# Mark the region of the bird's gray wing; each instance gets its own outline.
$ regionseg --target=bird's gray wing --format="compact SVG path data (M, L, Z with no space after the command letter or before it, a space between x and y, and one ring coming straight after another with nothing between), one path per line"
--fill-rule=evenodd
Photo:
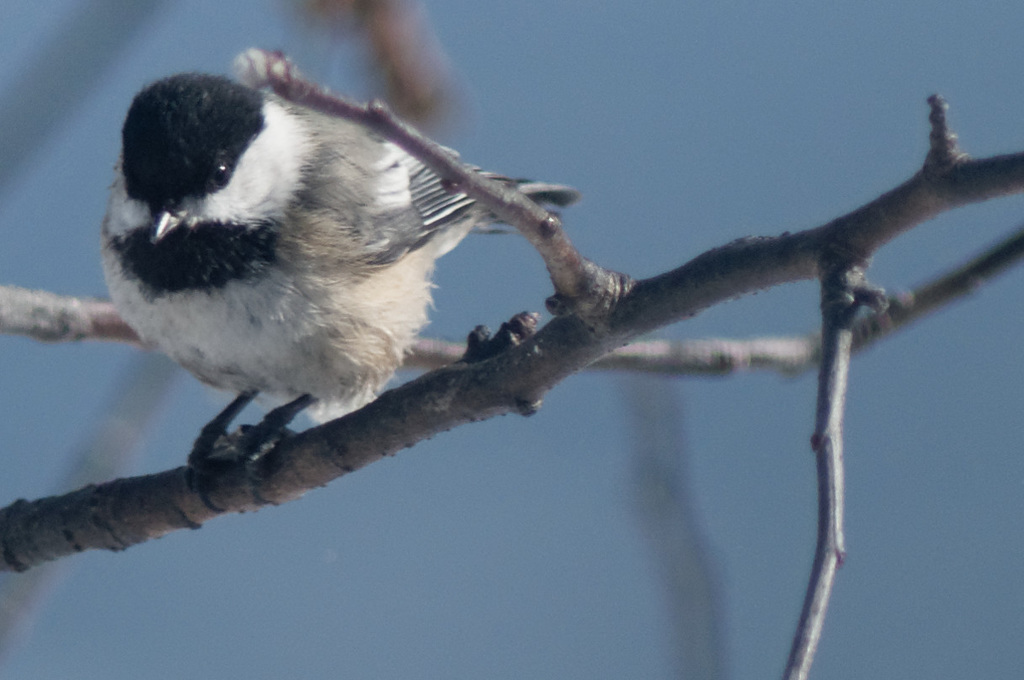
M349 166L349 172L335 174L335 190L349 195L337 196L335 205L353 202L361 207L338 221L349 229L364 251L366 263L373 265L387 265L431 242L438 246L438 256L452 248L470 229L494 222L496 218L464 193L450 190L439 176L420 161L389 141L378 140L372 149L350 149L354 154L340 156L340 162ZM541 202L566 205L578 199L579 193L565 186L516 180L473 168L491 179L519 185L521 189ZM362 188L345 187L342 177L361 177Z

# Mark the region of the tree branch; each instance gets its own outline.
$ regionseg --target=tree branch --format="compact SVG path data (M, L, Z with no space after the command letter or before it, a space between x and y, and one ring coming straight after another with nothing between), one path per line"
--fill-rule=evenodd
M605 269L582 257L572 244L557 215L544 209L513 186L490 179L459 160L458 155L430 139L394 116L384 102L377 100L362 104L349 101L304 78L295 65L279 52L249 49L236 59L235 72L241 81L253 87L268 87L281 97L319 111L357 122L379 133L421 161L449 183L452 189L470 196L489 209L502 221L517 228L537 250L545 262L556 292L547 302L548 310L557 315L574 314L595 324L603 321L616 300L628 291L631 283L628 277Z
M227 473L205 492L212 504L226 512L240 512L297 498L307 491L457 425L511 412L531 414L552 386L644 333L695 315L714 304L786 282L817 278L824 272L861 270L872 253L892 238L943 211L961 205L1024 190L1024 153L972 161L960 154L944 167L932 161L905 183L859 209L815 229L775 237L745 238L707 252L673 271L638 282L602 269L577 255L554 222L535 214L536 206L501 187L494 187L448 152L404 126L395 127L379 107L368 106L351 114L405 147L504 218L525 229L548 263L558 296L571 303L557 311L572 312L554 319L535 335L490 360L450 365L389 391L359 411L286 439L261 459L256 477L241 469ZM184 467L157 474L120 480L35 502L19 501L0 511L0 545L4 568L20 570L88 548L121 549L180 528L195 528L220 513L210 510L185 484ZM528 218L513 219L521 208ZM948 134L933 120L933 129Z
M142 346L138 336L121 318L111 302L98 299L63 296L43 291L26 289L13 286L0 286L0 334L24 335L37 340L47 342L60 342L90 340L117 341Z
M788 375L796 375L818 364L820 353L820 334L814 333L803 336L740 339L641 340L615 350L589 366L589 370L634 371L671 375L729 375L740 371L769 370ZM43 342L62 342L88 340L124 342L141 346L138 337L120 318L111 303L105 300L56 295L48 292L0 285L0 334L23 335ZM970 261L927 282L909 292L889 296L887 311L867 315L853 323L853 351L858 352L976 290L982 285L1020 262L1024 255L1024 224L1017 230ZM417 341L402 367L408 369L433 370L458 361L465 353L466 343L424 338Z
M979 286L1001 274L1024 259L1024 225L1020 225L1017 230L967 263L924 284L907 294L888 297L888 309L884 313L870 315L854 324L854 352L859 351L949 304L976 291Z
M808 675L821 634L837 570L846 555L843 524L844 503L843 422L852 344L851 326L859 304L885 305L882 291L865 286L862 270L840 263L823 277L821 286L822 338L815 426L811 444L816 456L818 499L818 525L815 555L804 603L784 675L785 680L804 680Z

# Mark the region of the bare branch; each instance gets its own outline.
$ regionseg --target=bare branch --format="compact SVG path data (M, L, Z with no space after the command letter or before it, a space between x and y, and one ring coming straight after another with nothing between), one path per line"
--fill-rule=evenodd
M977 290L979 286L1001 274L1024 258L1024 225L1020 225L1016 231L969 262L928 282L907 294L890 296L888 300L888 309L883 313L871 315L858 321L854 326L854 351L860 351L894 332L907 326L921 318Z
M745 340L723 339L700 339L684 341L641 341L629 344L604 357L589 368L592 370L627 370L672 375L704 375L723 376L750 370L772 370L787 375L797 374L816 362L818 354L817 335L804 337L764 337Z
M930 139L930 149L925 162L925 171L942 172L957 163L967 159L967 154L960 150L957 143L958 137L948 126L946 115L948 104L941 95L935 94L928 98L928 103L931 108L929 119L931 126Z
M724 375L743 370L768 369L787 373L798 373L814 363L817 356L817 336L785 338L757 338L749 340L714 339L676 342L652 340L636 342L617 350L593 364L590 368L598 370L625 370L678 375L691 374ZM43 291L0 285L0 334L21 335L45 342L70 342L86 340L123 342L142 346L138 336L120 318L112 304L108 300L62 296ZM465 343L425 338L417 340L403 367L407 369L433 370L458 361L466 351Z
M0 286L0 334L24 335L45 342L61 342L85 340L100 340L142 344L136 333L123 321L111 302L105 300L64 296L37 290L30 290L12 286Z
M852 346L852 324L858 308L865 304L882 312L886 303L883 291L866 284L863 269L840 262L823 276L821 286L822 336L815 425L810 444L816 456L818 499L818 525L815 555L804 603L784 675L785 680L806 680L821 634L836 574L845 557L844 508L843 420Z
M586 368L592 371L625 371L667 375L694 375L725 376L745 371L760 370L776 371L785 375L798 374L817 364L819 352L819 336L814 334L800 337L766 337L741 340L718 338L676 341L662 340L644 340L633 342L602 357ZM402 368L411 369L434 370L459 360L465 351L466 344L427 338L416 341Z
M548 302L548 310L557 315L573 313L593 323L603 321L615 301L629 290L630 278L602 268L582 257L572 244L557 215L544 209L515 188L488 178L465 164L451 151L431 140L394 116L385 103L375 100L366 105L355 103L333 94L303 77L295 66L281 54L250 48L236 60L235 68L240 80L253 87L269 87L281 97L320 111L358 122L381 134L417 158L450 183L452 189L475 198L504 222L517 228L539 252L545 262L556 292Z
M818 364L820 353L820 334L813 333L804 336L739 339L649 340L637 341L610 353L589 366L589 370L617 371L622 370L674 375L730 375L740 371L767 370L794 376ZM9 286L0 286L0 334L24 335L45 342L101 340L139 344L139 340L106 300L78 298ZM1024 230L1023 226L969 262L908 292L889 296L887 312L870 314L855 321L853 351L858 352L925 316L975 291L980 286L1019 262L1024 256ZM458 361L465 352L465 343L424 338L417 341L402 366L407 369L433 370Z
M619 283L602 289L615 293L600 298L606 305L572 306L574 313L555 318L535 335L488 360L447 366L385 393L358 412L286 439L260 460L260 473L256 479L242 470L226 473L206 495L215 506L231 513L256 509L265 502L280 503L452 427L506 413L532 414L551 387L629 341L658 328L695 315L712 305L772 286L839 272L861 271L870 255L890 239L946 209L1024 190L1024 153L979 160L958 159L945 169L921 170L905 183L859 209L815 229L773 237L743 239L712 250L665 274L634 283L580 259L575 265L569 256L562 271L557 251L548 262L556 281L563 272L568 290L556 282L556 295L581 285L595 272L605 272ZM179 528L196 527L216 515L186 486L183 467L159 474L119 481L36 502L20 501L0 511L0 545L5 569L22 569L78 551L95 548L120 549ZM463 190L462 181L484 181L441 147L398 124L378 106L356 107L348 112L438 167ZM535 204L484 183L479 185L480 199L491 209L537 211ZM349 106L299 83L297 93L343 108ZM288 71L289 63L278 59L272 69ZM826 338L826 348L835 343L839 354L845 352L842 343Z
M680 375L725 375L748 370L771 370L787 375L795 375L818 365L820 357L820 333L812 333L804 336L755 338L747 340L717 339L674 341L657 340L636 342L614 351L589 367L593 370L627 370ZM857 319L852 326L853 338L852 350L857 353L926 316L974 292L982 285L1024 260L1024 224L1012 233L965 264L938 276L906 293L888 296L886 310L870 313ZM442 352L437 340L425 348L425 357L439 356Z
M838 268L824 277L822 283L822 360L820 365L815 425L811 443L816 456L818 488L818 527L814 561L803 607L784 675L785 680L804 680L808 675L821 634L836 573L845 555L843 524L844 500L844 482L842 429L852 344L851 326L857 306L858 286L862 285L863 274L860 270Z

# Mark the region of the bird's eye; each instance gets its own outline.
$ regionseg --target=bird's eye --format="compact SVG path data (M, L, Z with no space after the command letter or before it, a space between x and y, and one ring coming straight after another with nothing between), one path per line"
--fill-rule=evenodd
M225 163L219 163L215 168L210 178L209 182L211 190L218 190L226 186L230 179L232 172L230 167Z

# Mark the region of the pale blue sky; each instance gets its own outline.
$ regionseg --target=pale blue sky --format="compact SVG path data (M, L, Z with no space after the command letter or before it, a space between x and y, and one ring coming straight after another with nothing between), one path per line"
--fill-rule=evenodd
M29 678L669 678L672 658L664 595L632 511L629 420L620 381L604 374L575 376L550 394L542 411L528 420L511 416L449 432L283 507L219 520L118 554L90 553L69 559L0 677ZM428 0L424 5L463 85L468 112L441 137L472 162L506 174L574 184L586 199L565 213L566 225L585 256L638 277L655 274L736 237L811 228L859 205L914 174L927 152L927 95L942 92L965 150L977 156L1024 150L1022 3L835 2L603 3L557 0L484 3L467 0ZM847 422L848 546L813 677L1013 677L1024 667L1024 475L1022 270L1017 269L973 296L871 350L853 365ZM814 540L814 470L809 446L815 378L750 375L673 381L682 401L695 504L720 573L731 678L771 677L781 672L802 598ZM249 46L285 49L310 73L358 96L367 95L358 49L337 46L292 21L281 1L178 2L159 11L90 94L0 196L0 282L79 295L104 295L97 238L124 110L136 90L150 80L183 70L225 72L234 54ZM0 504L51 493L77 443L88 435L136 351L99 344L53 346L2 336L0 346L5 473L0 478ZM542 310L549 288L541 262L522 239L475 237L440 261L431 335L458 340L479 322L493 326L522 309ZM1016 197L951 213L897 240L878 255L870 276L891 290L906 289L988 245L1022 221L1024 201ZM661 333L672 338L804 333L817 324L817 290L803 283L728 304ZM223 401L182 373L134 468L154 472L183 463L193 436ZM6 7L0 30L0 92L78 4L53 0Z

